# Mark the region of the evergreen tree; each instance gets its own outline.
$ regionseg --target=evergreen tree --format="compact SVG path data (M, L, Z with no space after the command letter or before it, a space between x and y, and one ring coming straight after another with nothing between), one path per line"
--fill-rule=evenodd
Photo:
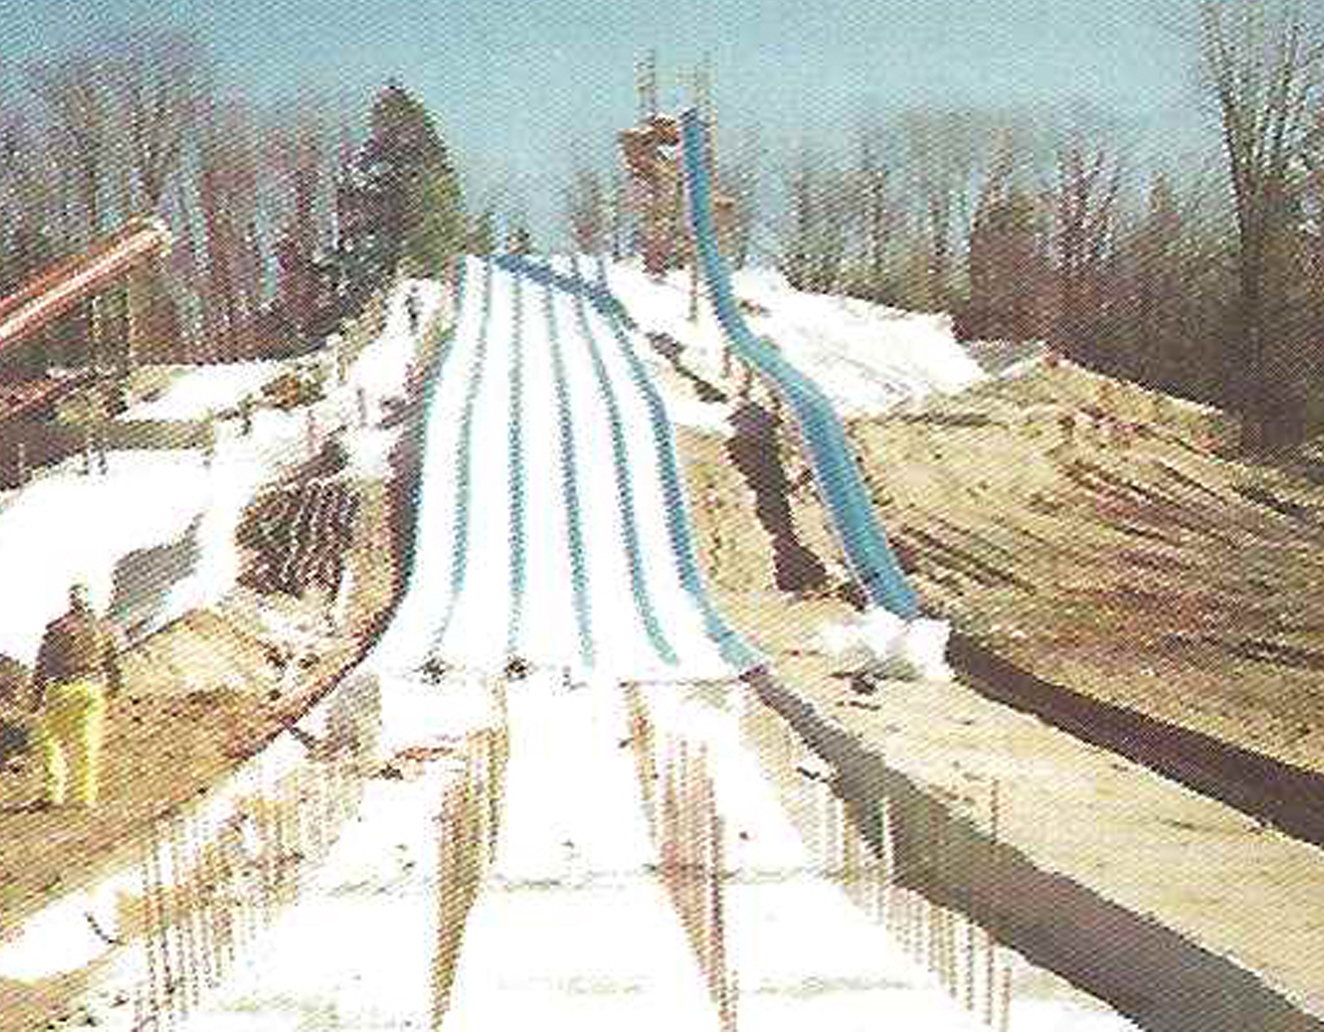
M458 178L450 163L448 152L425 107L392 80L378 96L371 113L370 135L343 176L337 205L340 218L339 262L343 297L351 308L398 271L415 275L435 275L460 248L464 238L464 222Z

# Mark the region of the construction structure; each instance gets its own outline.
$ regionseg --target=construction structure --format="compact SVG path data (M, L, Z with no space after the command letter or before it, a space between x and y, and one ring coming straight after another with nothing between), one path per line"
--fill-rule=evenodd
M90 365L96 364L100 316L98 300L107 288L130 276L145 263L165 255L173 242L165 223L157 217L137 217L128 220L121 228L96 240L86 252L58 260L27 280L18 290L0 300L0 352L11 352L27 343L46 326L78 304L90 299L93 307L90 333L93 338ZM6 385L5 395L0 396L0 419L13 412L16 407L26 409L55 389L55 383L42 368L39 376ZM137 330L130 305L120 372L132 368L135 360ZM66 383L70 377L60 377L57 382Z
M61 416L78 421L106 416L106 400L96 385L105 371L100 368L103 319L99 301L110 287L131 284L134 273L168 253L173 239L164 221L156 217L132 217L118 229L95 240L86 251L53 262L0 301L0 356L8 358L26 347L32 347L39 334L55 320L81 303L90 302L87 360L79 367L57 371L47 367L44 354L29 373L21 363L13 363L0 385L0 424L6 424L5 442L14 446L0 449L0 482L11 484L25 480L26 468L59 458L69 449L62 443L71 436L51 424ZM125 340L112 373L119 378L131 372L136 364L138 329L131 300L126 306ZM48 425L53 433L39 432Z
M636 68L636 84L639 101L639 124L618 134L617 140L632 184L633 203L639 226L639 243L646 271L653 276L663 276L668 270L688 265L694 270L693 251L684 223L685 199L679 160L680 135L676 120L659 111L657 57L653 51ZM693 103L711 135L714 118L711 96L711 75L706 61L688 77ZM721 193L712 198L719 239L726 239L734 212L734 199ZM710 148L708 159L711 168L714 158Z

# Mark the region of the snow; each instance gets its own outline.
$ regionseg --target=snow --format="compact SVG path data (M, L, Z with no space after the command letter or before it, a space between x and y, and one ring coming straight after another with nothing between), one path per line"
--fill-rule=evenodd
M0 515L0 580L7 588L0 596L0 652L30 664L34 660L45 623L65 608L68 585L80 579L88 583L95 603L104 608L112 599L117 561L132 552L181 538L193 518L206 507L210 485L199 455L173 453L168 460L155 456L144 462L144 455L114 456L110 476L85 477L70 473L39 479L15 498Z
M735 272L732 285L738 298L755 306L743 312L752 332L770 339L794 366L824 389L843 417L878 414L903 406L917 406L932 394L956 394L987 376L955 336L949 314L912 313L855 299L796 291L777 270L753 267ZM663 332L684 344L683 362L715 384L731 387L730 377L723 375L724 338L701 293L697 320L689 321L689 273L673 272L659 282L649 277L635 259L609 264L607 277L612 291L628 299L628 308L645 332ZM676 412L678 422L697 413L687 408ZM659 355L648 361L659 369L666 363Z
M177 367L179 371L159 397L132 405L120 418L126 420L181 420L205 418L209 412L217 412L234 407L245 397L260 391L262 385L275 377L286 367L285 363L273 361L254 361L229 364Z
M854 618L840 623L828 623L819 630L819 642L822 650L850 668L879 677L947 683L955 678L944 657L951 627L945 621L919 618L906 622L883 608L875 607Z
M404 398L409 373L415 358L414 341L409 331L406 300L411 290L419 299L420 326L427 326L443 299L443 286L436 280L406 279L388 300L385 325L382 333L364 348L347 375L347 383L335 393L343 401L356 401L358 392L361 388L378 411L369 413L369 421L374 422L380 415L380 405L384 400Z
M80 456L42 473L21 491L10 492L0 512L0 625L0 653L32 664L46 623L66 607L68 587L77 580L89 583L94 603L135 639L191 609L215 603L233 587L240 568L234 533L245 505L283 469L308 456L308 411L255 410L251 435L242 436L236 420L217 423L217 444L210 466L198 450L109 451L106 474L82 475ZM342 426L353 472L381 474L399 431L356 427L359 387L364 389L371 409L380 412L384 398L402 395L415 350L403 304L408 289L417 290L424 324L443 297L439 282L406 280L389 300L384 331L363 350L341 385L329 383L326 398L314 408L321 434ZM122 419L199 419L234 405L292 364L266 361L196 367L176 376L160 397L132 407Z
M455 546L419 549L418 572L454 610L452 625L439 628L436 609L415 616L460 663L499 668L506 649L509 620L519 625L518 645L538 662L580 668L590 647L604 663L632 674L727 675L689 595L678 581L664 519L665 501L644 404L619 353L611 324L589 304L581 317L572 294L554 289L550 312L564 352L564 387L576 464L577 508L561 486L560 427L545 288L525 281L520 314L524 336L523 519L526 590L521 614L510 613L512 538L513 472L507 452L514 302L512 274L493 271L488 352L480 380L475 380L484 267L472 262L468 297L449 370L439 383L426 433L430 469L421 491L419 526L434 540ZM418 280L403 283L387 303L385 326L338 382L333 370L311 428L308 413L257 409L250 435L241 437L237 421L220 422L214 461L190 452L111 452L107 475L80 476L77 459L38 479L0 510L0 575L11 588L0 600L0 652L31 662L44 624L63 607L68 583L81 578L126 627L143 634L194 606L211 604L232 587L238 566L233 532L243 508L262 485L338 427L355 473L382 474L399 431L357 426L361 402L374 423L389 399L403 397L415 357L404 300L415 291L425 324L443 298L440 283ZM909 315L870 304L796 292L775 271L753 269L736 275L738 293L769 312L748 316L847 411L875 411L937 391L956 391L980 378L979 368L953 339L947 317ZM724 344L704 304L697 322L688 321L688 283L682 273L656 284L634 262L611 265L607 284L624 298L641 331L666 332L684 344L683 362L720 381ZM160 397L132 408L125 419L195 419L233 407L290 364L253 362L197 368L176 377ZM673 393L665 402L673 422L724 429L726 408ZM628 336L635 353L661 384L668 364L639 331ZM584 545L583 595L576 594L568 547L575 520ZM658 636L646 627L650 606L668 644L685 660L678 669L657 661ZM620 420L623 453L615 455L605 391L611 391ZM583 329L596 343L605 381L599 382ZM473 422L465 438L460 417L472 389ZM637 551L641 581L627 562L631 540ZM589 642L582 642L575 607L581 605ZM466 498L452 473L469 469ZM622 507L621 489L633 496L630 520ZM563 257L557 271L573 271Z

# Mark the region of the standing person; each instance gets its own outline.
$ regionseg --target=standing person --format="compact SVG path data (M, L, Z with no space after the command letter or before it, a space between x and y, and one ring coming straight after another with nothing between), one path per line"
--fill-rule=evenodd
M416 288L411 286L404 301L411 335L416 335L418 331L420 312L420 303Z
M99 768L107 703L121 688L117 635L112 625L93 611L87 586L78 582L69 589L69 610L46 627L33 675L33 711L40 714L37 730L45 781L42 807L64 805L68 781L72 780L73 803L89 808L97 801Z

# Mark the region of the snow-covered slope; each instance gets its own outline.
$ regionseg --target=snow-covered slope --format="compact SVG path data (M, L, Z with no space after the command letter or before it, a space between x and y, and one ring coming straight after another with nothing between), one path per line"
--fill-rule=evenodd
M958 393L986 375L954 336L950 315L911 313L855 299L808 293L794 289L779 272L764 267L737 271L733 284L752 332L772 339L791 363L821 386L844 417L887 411L901 405L916 404L932 393ZM673 272L660 282L648 277L637 260L612 263L607 268L609 287L622 298L644 332L665 333L684 346L683 361L704 377L720 384L731 375L723 357L724 338L701 295L696 321L689 321L690 284L687 272Z

